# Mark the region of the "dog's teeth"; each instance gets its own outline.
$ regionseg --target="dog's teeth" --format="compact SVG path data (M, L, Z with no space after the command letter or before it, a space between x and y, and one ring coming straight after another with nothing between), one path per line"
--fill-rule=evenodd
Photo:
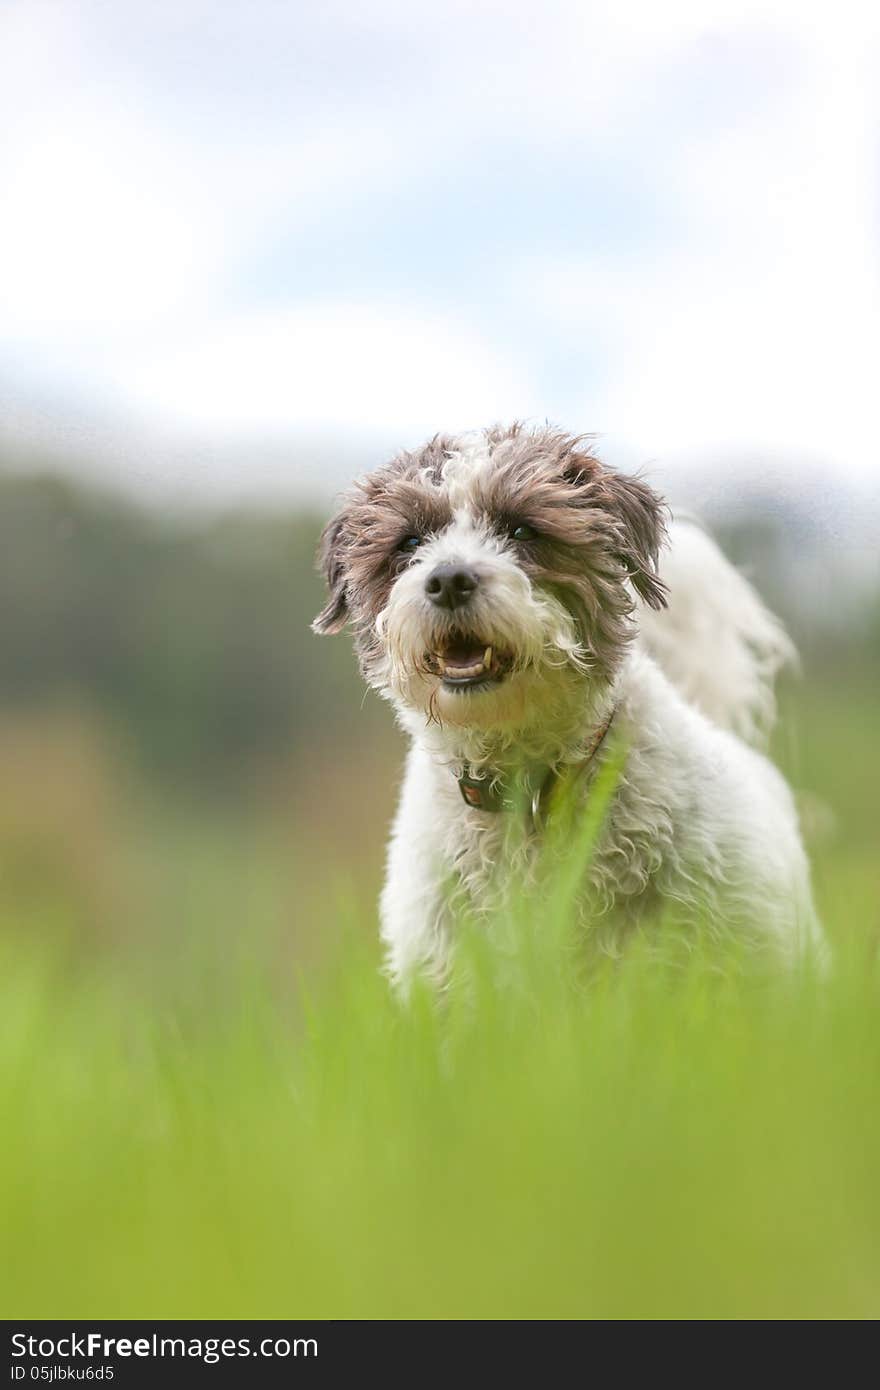
M491 666L492 656L492 646L487 646L483 658L483 664L487 669Z

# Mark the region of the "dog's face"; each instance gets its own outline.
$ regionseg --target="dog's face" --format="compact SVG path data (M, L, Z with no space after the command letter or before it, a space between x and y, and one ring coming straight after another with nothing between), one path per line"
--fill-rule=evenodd
M517 425L473 435L437 437L417 452L403 454L365 478L324 532L320 556L330 591L328 603L313 625L318 633L338 632L351 621L364 678L403 708L457 727L479 730L525 728L552 715L553 703L568 696L575 682L610 682L631 635L634 591L655 608L665 601L655 565L663 531L663 503L645 483L606 470L580 440L548 429L529 431Z

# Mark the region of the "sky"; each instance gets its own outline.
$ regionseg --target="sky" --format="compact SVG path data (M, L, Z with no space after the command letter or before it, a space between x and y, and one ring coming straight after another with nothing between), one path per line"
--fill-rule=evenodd
M123 484L202 495L321 491L360 465L437 432L525 416L599 434L613 459L729 470L739 458L771 470L782 459L871 488L880 476L880 371L879 26L875 6L767 0L669 0L659 3L491 0L324 0L318 5L276 0L0 0L0 430L7 444L62 454Z

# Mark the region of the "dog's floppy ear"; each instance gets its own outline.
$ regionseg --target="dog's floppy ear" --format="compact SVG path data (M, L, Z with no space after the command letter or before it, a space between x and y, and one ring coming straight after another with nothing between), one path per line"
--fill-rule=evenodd
M328 583L329 595L326 605L312 622L312 630L318 634L337 634L344 628L349 616L347 597L347 582L345 558L346 545L345 534L346 515L344 511L333 518L324 529L320 539L318 553L318 565Z
M665 503L653 489L639 478L608 472L602 480L602 489L607 498L607 505L620 522L622 541L619 554L635 590L650 607L658 609L666 606L667 587L659 577L657 570L658 555L665 536Z

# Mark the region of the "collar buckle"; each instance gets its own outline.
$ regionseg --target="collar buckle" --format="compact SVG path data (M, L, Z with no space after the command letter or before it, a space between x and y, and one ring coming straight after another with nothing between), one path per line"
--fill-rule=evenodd
M504 809L504 801L495 779L491 777L476 778L470 774L469 767L465 765L457 779L460 792L467 806L481 810L496 813Z

